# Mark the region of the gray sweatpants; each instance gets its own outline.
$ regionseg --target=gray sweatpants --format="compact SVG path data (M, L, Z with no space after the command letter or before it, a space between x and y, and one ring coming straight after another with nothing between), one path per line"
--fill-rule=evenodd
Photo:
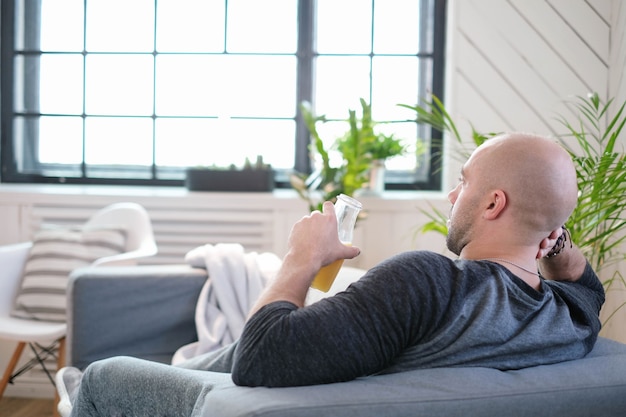
M74 402L71 416L82 417L104 416L109 417L120 416L200 416L204 406L206 397L213 387L219 384L232 384L230 370L234 344L219 351L197 357L178 366L173 366L124 356L110 358L95 362L87 367L82 377L78 393Z

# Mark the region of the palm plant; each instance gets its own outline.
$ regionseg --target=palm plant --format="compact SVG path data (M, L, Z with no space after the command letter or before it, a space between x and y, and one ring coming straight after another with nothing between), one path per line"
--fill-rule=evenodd
M579 199L577 206L566 224L571 232L572 237L597 272L626 259L622 246L626 243L626 155L623 149L617 150L618 140L626 123L626 117L624 113L625 101L611 119L607 121L612 99L603 104L596 93L585 97L579 97L575 105L579 113L578 121L571 123L563 117L558 118L568 132L559 138L571 155L575 165L578 179ZM611 277L603 281L607 291L618 282L624 283L624 278L617 269ZM608 321L626 302L624 302L608 316Z

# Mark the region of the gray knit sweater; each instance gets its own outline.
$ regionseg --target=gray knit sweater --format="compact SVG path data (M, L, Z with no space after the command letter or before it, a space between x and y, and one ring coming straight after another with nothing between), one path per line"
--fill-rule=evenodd
M253 386L294 386L346 381L362 376L430 367L459 366L482 366L508 370L581 358L592 349L600 329L598 314L604 300L604 289L589 264L580 280L575 283L541 280L541 291L535 290L505 268L495 262L454 260L431 252L415 251L398 255L376 266L344 292L300 309L288 302L275 302L261 308L248 322L232 356L232 373L235 384Z

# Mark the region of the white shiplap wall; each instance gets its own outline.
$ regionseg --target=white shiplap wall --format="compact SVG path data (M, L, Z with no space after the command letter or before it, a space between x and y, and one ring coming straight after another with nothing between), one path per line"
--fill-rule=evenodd
M447 100L457 120L470 121L479 130L492 132L520 130L546 134L554 134L564 131L555 116L573 117L574 113L565 102L577 95L585 95L591 91L597 91L601 97L607 97L609 77L611 18L610 0L585 1L580 0L452 0L449 5L453 20L449 31L452 47L448 63L450 71Z
M616 102L621 103L626 102L626 3L622 0L613 0L611 3L611 9L610 20L611 24L610 39L610 56L609 60L610 66L608 91L610 95L616 97Z

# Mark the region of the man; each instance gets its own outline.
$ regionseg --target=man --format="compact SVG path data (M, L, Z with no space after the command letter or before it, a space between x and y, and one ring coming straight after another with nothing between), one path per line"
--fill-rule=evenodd
M457 366L485 366L500 369L514 369L581 358L592 349L601 326L597 315L604 301L603 287L579 250L567 240L563 225L577 203L576 173L569 155L560 146L543 137L516 133L493 138L478 148L463 167L458 185L448 194L451 206L447 247L460 258L456 260L426 251L405 252L382 262L343 292L305 307L304 302L309 287L318 269L338 259L358 256L359 248L345 246L338 241L333 205L326 202L322 212L314 212L294 225L281 269L254 306L239 341L217 352L190 360L179 368L128 358L113 358L90 365L82 379L73 410L75 416L163 414L175 409L181 415L191 415L201 405L211 386L198 370L230 373L235 384L254 386L294 386L346 381L362 376L430 367ZM77 386L81 372L70 368L61 373L60 393Z

